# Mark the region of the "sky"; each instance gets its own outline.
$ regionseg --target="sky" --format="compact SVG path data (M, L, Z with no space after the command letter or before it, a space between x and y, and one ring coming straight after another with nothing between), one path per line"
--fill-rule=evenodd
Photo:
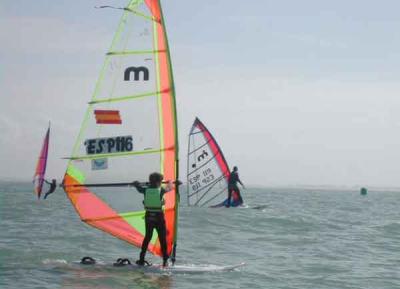
M400 81L400 19L398 15L400 2L387 0L377 1L258 0L250 1L190 1L164 0L163 5L171 52L176 89L179 126L181 172L185 172L187 137L193 120L197 116L206 124L218 141L230 165L238 165L243 182L249 185L274 186L357 186L400 187ZM97 1L5 0L0 3L0 131L0 180L31 180L43 137L49 120L53 123L48 168L48 177L62 178L67 162L61 158L69 156L82 121L85 109L120 17L120 10L94 9L98 5L124 6L126 1Z

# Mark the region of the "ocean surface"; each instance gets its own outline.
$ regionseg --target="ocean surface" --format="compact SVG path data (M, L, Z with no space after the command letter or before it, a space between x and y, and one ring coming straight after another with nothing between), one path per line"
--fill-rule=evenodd
M0 288L147 288L250 288L307 288L370 289L400 288L400 192L369 191L367 196L362 196L356 191L293 189L251 188L244 191L243 196L248 207L236 209L189 208L185 204L185 195L182 196L177 257L177 264L208 267L238 264L246 261L246 266L227 272L190 273L150 272L141 272L126 268L114 268L108 265L98 267L82 266L73 263L85 256L91 256L109 265L121 256L137 260L139 250L81 222L63 191L59 190L44 201L35 200L30 184L0 183ZM160 259L148 256L155 263L160 263ZM265 209L252 209L259 205L266 205Z

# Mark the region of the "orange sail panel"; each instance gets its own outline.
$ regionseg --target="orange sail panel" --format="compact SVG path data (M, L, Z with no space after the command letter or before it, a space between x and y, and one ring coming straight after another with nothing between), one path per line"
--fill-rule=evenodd
M133 0L123 10L123 14L96 85L92 98L89 103L81 129L73 149L64 179L64 189L83 222L140 248L145 232L143 201L143 195L138 193L134 188L126 185L136 180L145 183L152 172L161 172L164 176L164 180L178 180L178 144L175 93L168 44L160 2L156 0L137 1ZM174 255L177 237L178 191L177 187L164 195L164 211L167 230L167 245L169 254ZM160 243L155 231L148 250L156 255L161 255Z

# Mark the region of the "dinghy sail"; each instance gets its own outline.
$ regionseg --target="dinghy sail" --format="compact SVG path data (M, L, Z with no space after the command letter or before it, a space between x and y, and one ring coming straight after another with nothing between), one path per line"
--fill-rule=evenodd
M168 43L162 11L159 0L133 0L124 8L116 8L124 11L109 51L106 53L105 62L86 112L82 125L71 155L64 178L64 189L82 221L111 235L138 247L142 244L145 232L143 204L143 196L129 185L134 181L146 182L152 172L162 172L165 181L175 181L178 177L178 140L174 85ZM164 195L164 209L167 232L167 250L174 262L177 233L179 195L177 186L172 190ZM148 248L151 253L161 256L161 247L155 231Z
M221 149L213 136L204 124L197 118L196 118L190 131L188 148L187 169L187 198L189 206L199 206L220 207L227 205L228 184L230 169ZM239 196L236 191L232 193L231 206L237 206L242 204L239 200Z
M42 146L39 157L37 163L35 173L33 177L34 189L34 191L38 198L40 199L44 182L45 178L44 180L47 165L48 151L49 146L50 130L50 124L49 124Z

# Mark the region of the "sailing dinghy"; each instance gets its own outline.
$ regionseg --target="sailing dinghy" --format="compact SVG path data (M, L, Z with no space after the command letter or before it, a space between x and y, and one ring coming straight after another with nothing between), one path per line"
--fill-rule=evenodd
M146 182L150 173L159 172L163 174L165 181L175 181L178 177L178 136L174 85L167 36L161 6L159 0L132 0L126 7L122 8L123 14L98 79L91 99L88 104L84 119L69 160L64 178L64 190L82 221L96 228L137 247L141 246L145 232L143 196L129 185L136 180ZM176 251L179 195L177 186L172 190L164 195L164 209L167 232L167 251L174 263ZM147 251L161 257L161 249L157 234L155 231Z

